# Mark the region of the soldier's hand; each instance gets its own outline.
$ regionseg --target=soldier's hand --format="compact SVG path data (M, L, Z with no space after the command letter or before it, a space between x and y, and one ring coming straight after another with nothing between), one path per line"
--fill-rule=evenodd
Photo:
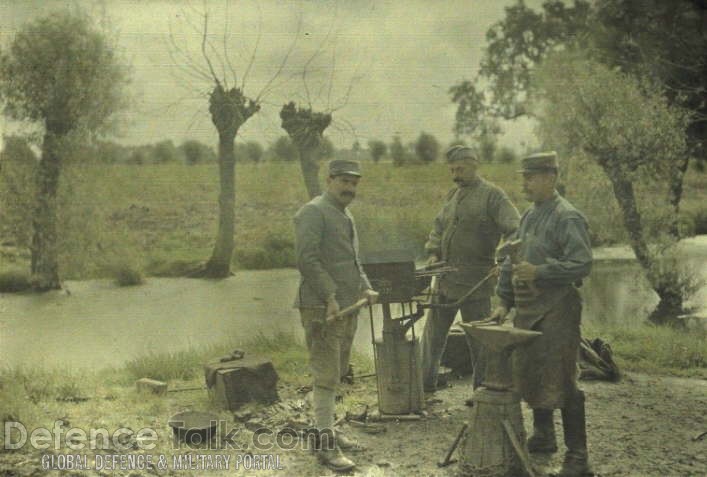
M332 295L327 299L326 308L326 316L329 317L336 315L339 311L340 307L334 295Z
M439 261L439 257L437 255L433 254L429 256L425 263L425 266L430 266L438 262Z
M371 289L366 289L363 294L363 297L368 299L369 306L370 305L374 305L377 301L379 296L379 293Z
M489 320L497 322L498 324L502 324L505 320L510 310L504 305L500 305L494 309L489 317Z
M512 270L514 278L522 282L532 283L536 277L537 266L531 264L525 261L524 261L512 266Z

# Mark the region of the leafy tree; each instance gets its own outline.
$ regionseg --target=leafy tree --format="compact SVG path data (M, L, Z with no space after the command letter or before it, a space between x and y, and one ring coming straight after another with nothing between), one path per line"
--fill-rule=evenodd
M336 149L333 144L331 140L327 137L322 137L319 147L318 152L320 159L332 159L336 153Z
M415 152L417 156L422 162L427 163L435 161L439 152L439 143L433 135L423 132L421 132L414 146Z
M35 197L34 183L33 179L36 173L37 163L37 158L25 138L16 136L7 136L3 138L5 143L0 156L0 222L4 227L3 233L19 247L29 247L31 243L32 231L32 216L26 213L33 208Z
M407 152L401 141L400 136L394 136L394 137L390 146L390 153L394 166L401 166L405 164L407 159Z
M378 162L387 152L387 145L383 141L377 140L370 140L368 143L368 147L371 157L374 162Z
M496 151L496 161L502 164L509 164L517 161L517 155L515 151L508 147L504 146Z
M260 143L256 141L247 141L244 146L245 146L246 157L252 162L259 163L262 159L264 153L264 149Z
M497 146L497 139L495 135L491 134L484 134L478 139L479 147L479 154L482 160L487 162L491 162L494 160Z
M537 85L544 101L539 118L543 140L560 147L563 156L588 161L599 166L609 181L627 231L630 244L651 285L660 298L660 303L651 316L652 321L659 323L672 322L681 313L686 281L677 274L675 266L669 267L671 273L666 273L665 261L661 257L675 240L670 233L671 223L676 220L665 194L657 201L655 192L668 187L663 179L676 163L690 153L686 129L691 117L685 109L670 104L662 90L648 83L639 81L628 75L577 54L562 53L548 58L538 74ZM656 230L648 230L646 216L655 215ZM648 189L642 202L641 189Z
M153 156L154 162L160 164L174 162L182 161L181 151L173 144L172 140L163 140L154 145L153 152Z
M212 162L217 160L216 155L212 148L207 145L196 140L186 140L178 147L187 165L193 165L205 162Z
M280 136L270 147L271 153L275 160L288 161L295 161L298 157L298 152L295 146L289 136Z
M127 80L125 69L117 57L105 34L96 28L88 17L82 14L63 11L48 15L25 24L17 33L8 48L0 54L0 96L4 103L4 113L13 119L33 121L43 127L42 153L36 176L36 204L33 216L33 235L31 249L31 270L36 290L43 290L61 287L57 255L57 193L62 166L62 143L71 135L87 132L98 133L105 132L115 111L122 105L123 88Z
M110 164L123 163L127 160L129 153L127 149L121 145L112 141L97 141L94 146L94 150L95 158L102 163Z
M663 93L670 102L694 111L693 119L686 127L691 150L702 164L707 159L707 38L704 34L707 10L701 0L682 0L667 2L660 0L576 0L569 6L558 0L546 0L538 12L519 0L516 4L506 8L506 17L488 29L487 44L478 76L473 80L465 80L449 89L452 99L457 105L455 129L459 134L474 131L487 116L510 119L533 114L529 105L533 98L532 72L552 51L580 49L588 51L593 59L637 77L647 78L661 85ZM677 216L682 195L684 174L688 166L689 154L678 159L665 176L670 183L669 200ZM675 225L670 232L678 237L678 229Z

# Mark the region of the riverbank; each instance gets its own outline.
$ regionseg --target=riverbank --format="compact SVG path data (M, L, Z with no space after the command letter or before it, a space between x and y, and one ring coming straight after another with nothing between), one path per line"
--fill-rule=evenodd
M230 456L231 468L227 471L209 471L209 475L320 475L326 470L317 465L313 456L305 450L259 449L253 438L258 427L273 431L307 423L310 413L306 387L310 379L307 375L306 353L301 342L290 336L281 334L270 338L260 336L239 344L248 352L254 350L272 359L280 377L278 389L281 400L276 406L248 405L235 414L215 409L204 389L169 393L164 396L137 393L133 383L138 377L152 376L168 380L171 389L203 387L202 365L206 360L229 353L231 344L195 349L188 353L142 356L121 367L78 374L56 370L17 369L0 372L0 416L7 422L21 423L30 433L37 428L55 429L55 422L60 420L61 445L43 450L36 450L28 443L20 448L0 453L0 476L63 475L67 473L42 469L43 463L60 462L60 455L84 455L90 469L71 472L73 476L114 475L204 475L205 471L174 469L173 462L183 456ZM674 476L703 475L707 470L703 440L695 439L705 428L706 422L702 411L707 403L707 380L655 376L628 372L619 383L586 382L581 384L587 395L588 443L595 471L604 476ZM388 423L381 426L385 431L379 434L370 434L357 427L344 426L368 449L353 456L359 465L356 475L379 476L410 475L453 476L457 466L441 469L436 467L470 411L463 403L470 393L470 379L451 380L451 386L427 397L425 418L415 423ZM218 414L223 428L235 432L237 449L191 449L175 447L167 421L172 414L188 409L213 411ZM91 450L89 444L98 447L98 441L88 441L84 449L72 449L66 438L69 429L106 429L112 433L120 429L142 430L147 428L155 430L154 448L142 449L140 441L130 440L128 450L113 442L107 449ZM362 411L366 405L376 408L375 379L356 379L353 385L342 386L343 400L337 404L337 415ZM103 462L110 455L166 457L167 469L96 471L96 458ZM261 455L277 457L281 470L246 468L243 456ZM370 359L360 354L353 358L358 375L373 371ZM541 469L547 469L561 462L562 453L546 459L533 458L533 463ZM527 430L531 422L529 410L523 407ZM562 443L561 426L556 412L558 438ZM239 458L240 468L233 467Z

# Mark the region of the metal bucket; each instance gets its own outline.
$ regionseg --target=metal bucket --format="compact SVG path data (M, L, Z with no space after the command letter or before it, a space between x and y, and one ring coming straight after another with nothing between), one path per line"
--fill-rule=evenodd
M190 445L197 446L204 443L208 443L215 434L218 426L219 416L213 413L198 411L185 411L174 415L169 419L168 424L173 430L175 438Z

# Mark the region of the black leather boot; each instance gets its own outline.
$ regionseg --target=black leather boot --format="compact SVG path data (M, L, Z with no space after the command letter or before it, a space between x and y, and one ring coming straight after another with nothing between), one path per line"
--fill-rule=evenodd
M558 451L553 419L553 410L549 409L533 409L533 433L527 442L528 451L532 453L553 453Z
M559 477L585 477L594 475L589 466L586 437L585 402L584 393L578 390L575 397L568 402L566 406L562 409L562 419L564 434L564 439L567 449L562 467L556 475Z

